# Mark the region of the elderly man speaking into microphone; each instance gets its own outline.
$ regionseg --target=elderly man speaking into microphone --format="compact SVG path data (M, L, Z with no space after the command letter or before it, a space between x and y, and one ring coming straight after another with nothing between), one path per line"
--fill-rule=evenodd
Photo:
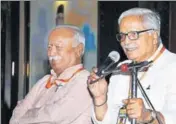
M176 55L170 52L163 46L162 41L160 35L160 18L158 14L148 9L142 8L133 8L126 11L121 14L118 20L119 28L119 34L117 34L117 39L120 43L128 59L122 63L136 62L138 63L146 61L153 61L153 62L146 71L138 72L138 78L145 91L156 110L154 112L146 102L139 89L138 91L137 98L131 98L131 74L124 74L122 73L111 76L109 86L104 78L95 83L90 83L100 77L95 74L96 70L93 71L89 77L88 82L88 86L93 98L94 107L93 112L92 118L95 124L129 124L134 122L130 120L135 120L137 124L176 124L176 83L175 79L176 69Z
M48 48L48 55L52 69L50 74L47 75L38 81L24 99L18 102L18 104L15 108L11 119L9 124L92 124L91 117L91 110L92 100L89 93L87 89L87 77L89 76L89 72L85 69L81 63L82 57L84 52L85 40L84 34L82 33L80 29L75 26L69 25L60 25L52 30L49 36L48 41L49 39Z

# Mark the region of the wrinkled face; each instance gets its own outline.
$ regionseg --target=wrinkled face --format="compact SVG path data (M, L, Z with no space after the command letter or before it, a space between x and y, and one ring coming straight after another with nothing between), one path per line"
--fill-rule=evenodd
M152 30L140 33L138 39L132 40L129 39L127 35L124 41L121 41L121 45L124 51L128 58L129 59L134 61L138 61L139 62L144 61L151 57L153 55L157 48L158 40L158 33L155 31ZM123 18L120 24L120 33L128 33L132 31L137 31L148 30L143 26L141 18L138 16L128 16ZM134 37L132 33L131 37Z
M50 62L50 64L53 70L58 74L62 73L67 68L80 63L81 53L78 52L83 52L79 49L79 45L76 47L72 47L72 45L74 41L73 37L74 35L73 31L69 29L63 28L59 28L61 29L56 29L52 31L49 37L48 50L48 55Z

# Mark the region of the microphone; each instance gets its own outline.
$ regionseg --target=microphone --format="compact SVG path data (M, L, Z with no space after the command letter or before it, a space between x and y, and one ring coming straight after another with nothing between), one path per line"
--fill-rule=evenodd
M100 67L98 67L98 72L95 74L98 75L100 78L102 76L102 72L107 70L114 64L118 61L119 61L120 57L119 53L116 51L111 51L108 56Z
M113 65L120 60L120 54L116 51L111 51L108 56L100 67L99 66L97 73L96 71L96 75L100 77L101 78L99 78L95 80L90 82L90 84L96 83L97 81L103 78L109 74L111 73L109 73L106 75L103 74L103 72L108 71L106 70L111 69L109 68L113 66L111 65Z

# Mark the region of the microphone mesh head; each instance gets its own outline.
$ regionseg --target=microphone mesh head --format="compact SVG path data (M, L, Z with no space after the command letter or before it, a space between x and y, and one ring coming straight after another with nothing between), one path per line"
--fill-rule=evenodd
M116 51L111 51L108 56L109 57L115 62L119 61L120 57L120 54Z

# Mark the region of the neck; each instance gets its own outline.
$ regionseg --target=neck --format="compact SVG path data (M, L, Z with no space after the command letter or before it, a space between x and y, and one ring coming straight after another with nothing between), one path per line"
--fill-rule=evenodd
M61 74L67 69L71 67L75 66L79 64L81 64L81 62L80 61L76 61L76 62L72 64L67 66L66 68L60 69L56 72L55 72L57 75L57 77Z
M157 50L159 46L157 44L150 53L150 54L147 55L141 58L134 60L134 61L138 62L142 62L147 60L153 56Z

